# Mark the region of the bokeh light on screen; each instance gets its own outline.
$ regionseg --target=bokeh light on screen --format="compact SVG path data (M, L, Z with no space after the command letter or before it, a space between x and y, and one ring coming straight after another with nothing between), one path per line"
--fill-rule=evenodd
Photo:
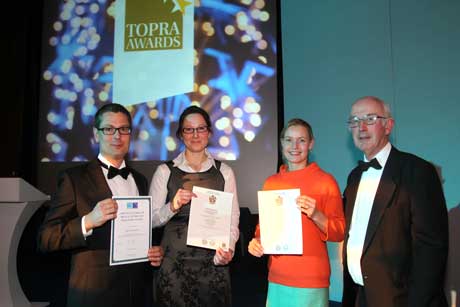
M128 108L133 118L133 129L130 159L139 160L166 160L174 158L183 148L181 142L175 137L179 116L183 109L192 104L201 106L210 114L214 132L210 141L209 149L213 155L224 160L238 160L242 146L255 141L266 123L269 112L276 111L277 98L276 77L276 22L269 16L275 16L275 5L261 0L220 1L216 0L195 1L195 47L194 54L195 80L193 92L163 99L142 103ZM50 20L44 47L46 60L42 75L42 97L41 106L47 112L41 119L42 139L40 151L41 161L80 161L95 158L98 147L91 134L95 111L104 104L112 102L113 49L114 23L114 1L104 0L49 1L48 6L55 5L56 15Z

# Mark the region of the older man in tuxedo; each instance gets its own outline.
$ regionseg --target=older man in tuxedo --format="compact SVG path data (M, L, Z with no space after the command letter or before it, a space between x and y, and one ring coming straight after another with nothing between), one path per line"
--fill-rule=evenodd
M112 196L129 196L148 195L148 184L146 178L126 165L125 157L129 150L131 130L131 114L120 104L107 104L100 108L95 115L94 138L99 144L99 153L98 158L90 162L64 171L58 179L58 191L51 204L39 233L38 244L41 251L70 250L72 254L67 306L88 306L135 307L152 305L153 293L151 268L147 262L113 266L109 266L110 220L116 218L118 206ZM149 248L148 257L152 266L159 266L163 255L162 249L157 246Z
M358 307L447 306L443 291L443 285L448 244L448 226L446 205L440 180L433 165L417 156L397 150L388 140L394 124L389 106L377 97L362 97L353 104L348 122L355 146L364 153L364 160L349 175L344 193L344 199L346 222L346 234L343 251L344 281L343 306Z

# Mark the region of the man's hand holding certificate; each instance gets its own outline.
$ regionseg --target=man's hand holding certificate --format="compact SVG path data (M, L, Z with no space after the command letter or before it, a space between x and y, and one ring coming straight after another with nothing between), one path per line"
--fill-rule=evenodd
M261 243L265 254L303 254L302 228L301 213L296 204L296 199L300 194L300 189L291 189L287 190L258 191L259 222L260 226Z
M230 233L231 217L233 198L233 194L229 193L195 186L192 191L198 196L192 198L190 212L187 237L187 245L202 247L215 250L219 247L227 252L230 241Z
M148 261L148 251L151 244L152 215L151 196L141 196L139 197L112 197L117 201L118 205L117 218L111 221L111 230L110 253L110 265L115 265L140 262Z

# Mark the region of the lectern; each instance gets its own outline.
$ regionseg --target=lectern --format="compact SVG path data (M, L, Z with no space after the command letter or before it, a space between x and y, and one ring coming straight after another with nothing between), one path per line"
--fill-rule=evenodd
M0 280L0 306L5 307L29 307L48 306L48 303L40 302L29 302L20 285L17 273L17 252L20 239L28 221L43 202L49 200L49 196L42 193L21 178L0 178Z

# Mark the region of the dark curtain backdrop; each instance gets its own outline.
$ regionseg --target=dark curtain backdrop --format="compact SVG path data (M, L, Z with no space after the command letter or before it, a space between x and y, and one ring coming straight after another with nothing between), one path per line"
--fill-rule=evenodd
M0 172L0 177L21 177L33 185L37 186L37 153L39 102L39 91L42 27L43 0L35 0L27 2L10 1L1 20L2 30L2 71L2 117L6 119L1 126L6 141L2 141ZM42 206L31 219L27 226L19 243L17 265L19 279L24 292L30 301L55 301L54 306L62 306L64 302L68 263L68 258L66 254L44 255L37 252L36 245L36 234L45 212ZM59 293L55 298L52 293Z
M0 174L1 177L22 177L32 184L36 185L38 118L41 38L42 11L43 0L37 0L28 2L19 2L15 1L8 4L13 9L8 9L2 20L2 80L3 87L2 92L2 100L3 117L7 119L2 126L3 133L6 138L6 143L2 142Z

